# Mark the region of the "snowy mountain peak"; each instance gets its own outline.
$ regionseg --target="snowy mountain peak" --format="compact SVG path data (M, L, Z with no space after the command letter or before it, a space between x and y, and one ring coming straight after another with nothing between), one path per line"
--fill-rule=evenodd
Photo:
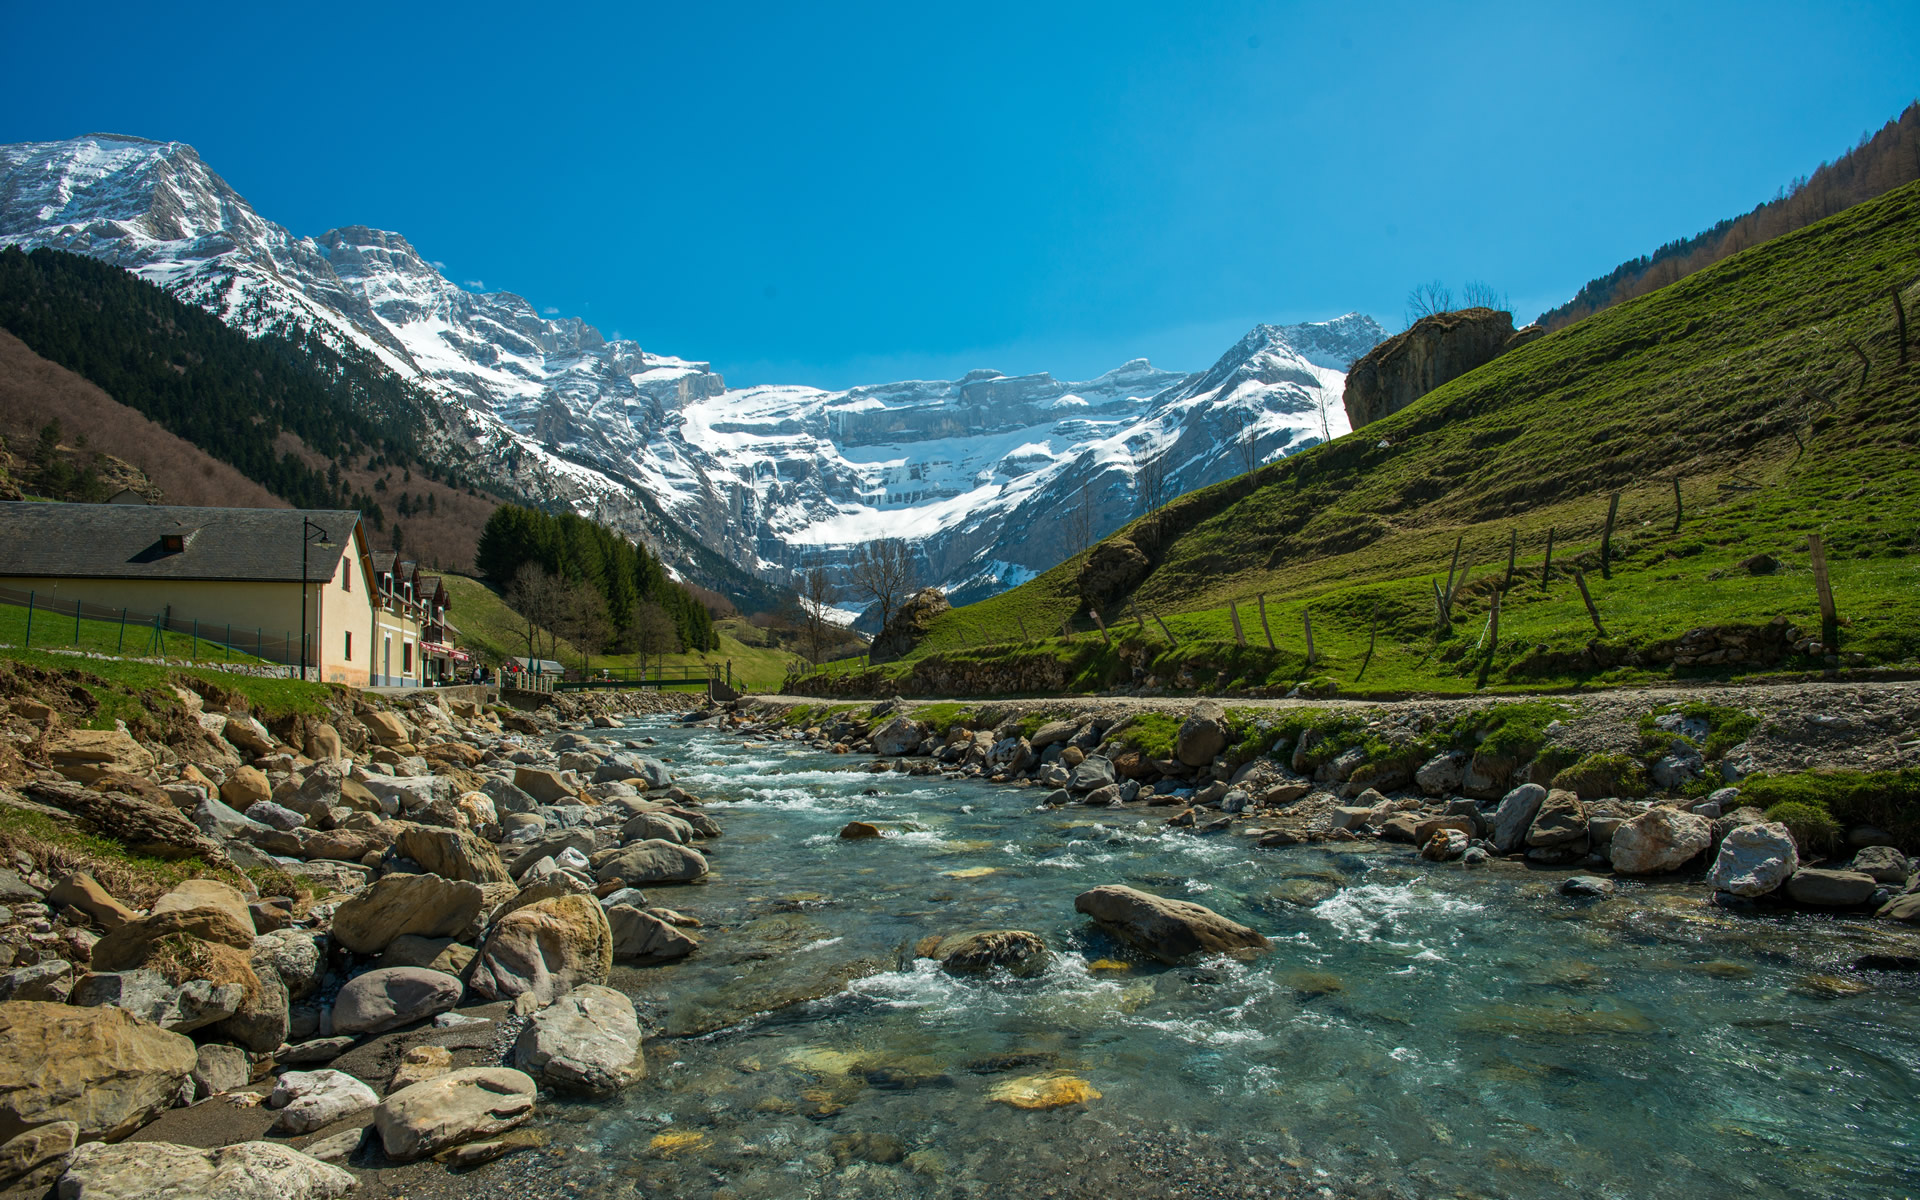
M755 573L782 581L814 562L843 563L850 546L882 535L913 539L921 556L921 582L948 585L958 603L1019 582L1078 550L1071 514L1085 509L1098 538L1138 512L1140 464L1163 459L1177 491L1197 488L1347 431L1340 393L1347 366L1386 334L1357 312L1320 323L1257 326L1204 374L1165 371L1138 357L1086 382L977 369L955 380L906 380L835 391L789 385L730 390L709 363L648 353L577 318L552 319L513 292L479 293L455 285L401 234L353 225L302 238L263 218L186 144L93 133L76 139L0 147L0 245L53 246L125 266L251 334L304 328L368 352L439 399L455 432L502 489L588 514L671 551L679 529Z

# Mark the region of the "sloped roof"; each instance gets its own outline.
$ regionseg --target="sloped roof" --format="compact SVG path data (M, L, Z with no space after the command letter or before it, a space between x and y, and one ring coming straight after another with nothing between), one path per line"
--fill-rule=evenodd
M358 511L218 508L108 504L0 502L0 576L292 582L300 580L303 544L306 550L306 579L312 583L331 579L360 519ZM306 543L306 520L324 530L328 548ZM169 533L186 536L185 550L166 552L161 538Z

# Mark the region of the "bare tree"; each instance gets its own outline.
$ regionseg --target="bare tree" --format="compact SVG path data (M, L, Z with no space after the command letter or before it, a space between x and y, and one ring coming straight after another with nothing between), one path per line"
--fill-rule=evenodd
M1409 326L1425 317L1453 311L1454 305L1451 290L1438 279L1417 286L1410 291L1407 298L1407 322Z
M881 626L883 630L912 586L914 574L913 552L903 539L885 538L864 543L855 549L850 569L850 579L856 594L866 597L879 606Z
M818 664L823 655L829 619L828 614L834 604L840 597L840 590L825 567L816 565L803 574L800 604L805 629L809 660Z
M553 631L560 613L563 589L559 580L538 563L528 561L519 568L507 590L505 599L508 605L518 616L523 627L519 632L526 645L528 659L543 659L543 637L550 642L554 637Z
M560 623L567 638L583 655L582 676L591 674L591 656L605 651L612 638L612 628L604 598L593 585L580 581L566 588L560 616Z
M628 628L630 640L641 657L642 669L649 654L661 659L666 653L676 653L682 649L677 626L665 608L656 602L644 601L635 606ZM658 670L661 664L655 663Z
M1257 414L1242 409L1236 424L1237 442L1245 472L1251 472L1259 466Z
M1463 300L1465 307L1483 307L1501 311L1510 311L1510 306L1507 296L1485 281L1476 280L1467 282L1463 289Z
M1090 546L1093 536L1094 524L1092 507L1094 498L1090 480L1083 482L1078 490L1075 505L1065 516L1069 538L1077 553L1084 553Z
M1171 466L1168 453L1162 452L1141 461L1138 468L1137 487L1143 514L1148 515L1155 513L1168 501L1171 484Z

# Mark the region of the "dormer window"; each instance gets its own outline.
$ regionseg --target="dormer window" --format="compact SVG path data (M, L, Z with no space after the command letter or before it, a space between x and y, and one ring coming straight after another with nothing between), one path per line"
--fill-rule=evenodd
M168 553L179 553L184 551L186 539L185 534L166 534L161 537L161 545L163 550Z

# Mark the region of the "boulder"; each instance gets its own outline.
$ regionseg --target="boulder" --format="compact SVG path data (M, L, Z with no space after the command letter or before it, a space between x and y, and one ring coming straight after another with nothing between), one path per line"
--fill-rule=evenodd
M244 815L250 820L268 825L284 831L289 831L305 827L307 823L305 815L269 800L264 800L255 803L248 808Z
M935 619L951 608L943 591L935 587L928 587L907 598L889 618L881 632L869 646L869 664L880 665L904 657L925 637Z
M371 1087L353 1076L338 1070L323 1069L308 1072L290 1071L282 1073L267 1100L268 1107L279 1110L274 1132L296 1136L314 1131L340 1120L374 1108L380 1100Z
M224 910L212 907L160 913L137 919L106 935L94 946L91 963L99 971L123 971L146 965L159 943L180 933L200 940L244 951L250 950L255 939L250 913L244 922Z
M1081 599L1088 608L1108 611L1135 590L1153 569L1152 561L1136 543L1124 536L1113 536L1095 545L1087 556L1076 578L1076 588Z
M1420 766L1415 773L1415 782L1424 794L1431 796L1449 795L1455 793L1460 787L1466 771L1469 756L1463 751L1451 751L1438 754Z
M620 835L622 842L656 839L683 845L690 843L694 835L693 827L687 822L679 818L656 812L643 812L637 814L622 825Z
M1786 884L1787 893L1796 903L1820 907L1856 907L1871 899L1879 885L1872 876L1857 872L1809 868L1804 868L1794 872Z
M304 749L307 757L317 762L322 762L341 759L345 754L340 734L331 724L320 722L309 726L306 735Z
M540 900L498 917L471 969L470 984L475 993L488 999L513 999L530 993L540 1004L549 1002L583 983L604 984L612 966L612 934L607 916L592 896L570 895Z
M156 900L149 910L149 918L172 912L194 912L207 909L218 910L231 918L234 926L246 931L250 942L254 932L254 925L247 899L235 887L216 880L195 877L182 882Z
M874 753L882 756L895 757L908 754L917 748L925 734L918 722L909 717L902 715L893 718L874 732L871 736Z
M1514 788L1505 794L1494 814L1492 825L1492 840L1496 849L1505 854L1521 847L1541 807L1548 797L1548 789L1538 784L1528 783Z
M1582 898L1609 898L1616 892L1616 884L1604 877L1585 875L1571 877L1562 881L1558 888L1560 894Z
M257 768L250 766L241 766L229 772L220 786L220 799L233 809L244 813L253 806L271 799L272 789L264 773Z
M286 1041L290 1030L290 999L287 989L270 967L261 966L253 969L258 985L245 994L233 1015L211 1027L213 1034L261 1054L272 1052Z
M1728 831L1721 843L1707 880L1717 890L1744 897L1757 897L1775 891L1795 873L1799 865L1796 845L1788 828L1781 823L1763 823L1737 826Z
M332 936L350 951L363 954L379 953L401 937L448 938L463 935L478 918L486 896L480 884L428 875L387 875L339 905L333 917Z
M32 1126L63 1120L74 1121L82 1138L118 1138L126 1135L175 1102L198 1060L191 1039L145 1023L129 1013L113 1007L87 1008L40 1002L17 1002L0 1005L0 1139L12 1138Z
M1705 818L1666 807L1654 807L1625 822L1615 830L1609 844L1609 856L1616 871L1625 874L1653 874L1678 870L1707 850L1712 844L1712 825Z
M1076 910L1089 916L1117 938L1160 961L1173 964L1198 953L1231 953L1243 950L1265 950L1271 943L1263 936L1200 905L1156 896L1120 885L1102 885L1080 894L1075 901Z
M1880 883L1898 886L1904 885L1912 871L1910 860L1897 849L1891 846L1872 846L1859 849L1850 866L1851 870L1871 876Z
M48 759L61 774L85 784L109 772L123 772L138 775L152 770L156 763L153 755L124 730L97 730L69 728L56 725L47 730L45 746Z
M57 882L47 895L47 900L57 906L70 906L84 913L104 930L111 932L127 922L138 919L138 914L119 902L86 872L72 872Z
M379 967L420 967L457 976L462 975L477 953L474 948L449 938L406 934L395 938L388 944L378 963Z
M75 1149L57 1186L60 1200L185 1200L190 1197L217 1197L221 1200L334 1200L356 1189L357 1181L351 1173L281 1144L253 1141L208 1150L160 1142L92 1143Z
M1537 848L1573 847L1584 853L1589 840L1586 811L1575 793L1562 790L1551 790L1547 795L1527 831L1526 845Z
M251 1077L250 1065L246 1052L235 1046L219 1044L208 1044L197 1047L197 1062L191 1074L196 1100L245 1087Z
M378 745L390 747L411 744L414 734L405 721L396 715L385 711L370 710L358 714L361 721Z
M250 716L242 714L229 714L222 725L222 734L228 742L252 758L273 753L278 743L259 721Z
M947 973L957 975L981 975L1001 968L1016 977L1031 977L1044 971L1051 958L1044 941L1035 933L1013 930L971 932L944 936L934 935L921 940L916 947L917 957L937 960Z
M845 840L859 840L879 838L883 836L882 830L877 826L868 822L856 821L850 821L839 831L838 838Z
M1175 757L1190 768L1207 766L1228 744L1229 732L1225 717L1224 707L1214 700L1203 700L1196 704L1189 716L1180 727L1176 736Z
M518 813L522 814L531 813L539 807L540 801L505 778L495 777L486 780L480 791L493 801L498 812L502 814Z
M413 1161L461 1143L488 1138L520 1124L532 1116L537 1089L534 1079L517 1069L472 1066L409 1086L387 1097L377 1109L374 1125L388 1157L401 1162Z
M1510 313L1483 307L1475 307L1422 317L1405 331L1378 344L1350 366L1342 399L1353 430L1401 410L1434 389L1504 353L1517 338Z
M336 1034L378 1033L425 1020L458 1005L464 990L458 977L418 967L392 967L373 970L349 980L339 993L332 1010L332 1028Z
M21 788L35 802L62 809L79 817L98 832L120 842L135 853L168 860L198 857L210 864L224 864L228 859L222 846L206 837L187 816L168 803L117 792L101 792L62 781L32 780Z
M64 1167L62 1160L75 1148L80 1133L75 1122L62 1120L29 1129L0 1144L0 1188L19 1181L37 1195ZM36 1177L26 1179L31 1172Z
M1067 787L1070 791L1082 793L1095 791L1112 785L1117 781L1113 761L1101 755L1089 755L1073 768Z
M1894 897L1879 909L1876 914L1878 918L1920 924L1920 892L1908 892Z
M661 839L650 839L594 854L591 859L596 881L602 883L618 880L631 887L642 887L654 884L693 882L705 877L709 870L706 858L696 850Z
M384 812L416 813L438 802L451 802L457 792L452 778L437 775L399 776L368 773L362 782L366 790L375 797Z
M270 969L287 988L290 999L301 999L318 989L325 975L326 959L322 935L296 928L283 928L258 935L248 956L257 973Z
M666 921L631 905L617 904L606 909L612 941L613 959L624 961L663 962L685 957L701 945L698 940Z
M518 766L512 783L542 805L559 805L578 803L578 792L565 781L559 773L549 769L526 766Z
M205 979L188 980L177 986L156 970L142 968L127 971L88 973L75 984L67 1002L83 1007L111 1006L132 1014L153 1025L184 1033L216 1024L232 1016L244 1000L247 988L243 982L216 983Z
M395 841L395 850L419 863L423 869L446 880L465 881L482 884L512 882L512 876L494 848L470 831L410 824L401 830Z
M585 984L555 1001L551 1006L534 1014L520 1033L514 1048L514 1065L544 1085L558 1090L598 1095L612 1095L644 1075L641 1030L632 1001L621 992L595 984Z

